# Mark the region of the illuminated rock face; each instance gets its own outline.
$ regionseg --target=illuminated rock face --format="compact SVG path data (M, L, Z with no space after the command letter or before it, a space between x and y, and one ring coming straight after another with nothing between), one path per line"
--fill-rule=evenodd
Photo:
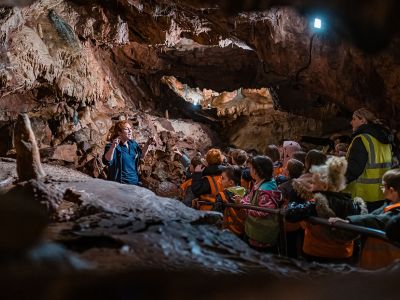
M319 116L326 116L324 122L334 120L338 109L335 105L326 105L316 109L310 108L307 117L297 114L277 110L277 104L268 88L254 89L244 89L240 88L231 92L218 92L207 89L192 88L186 84L181 83L174 77L169 76L162 79L177 95L186 101L206 111L215 109L218 117L222 125L219 131L224 138L227 144L234 145L242 149L254 149L262 153L268 144L280 144L284 140L299 140L303 135L320 136L326 131L323 120ZM335 130L339 130L346 127L347 124L336 124ZM307 109L307 102L303 101L300 105L305 113Z
M141 144L154 135L159 144L151 151L162 151L156 156L176 172L165 159L172 156L166 145L178 142L190 152L198 146L202 151L219 140L216 135L222 135L223 140L243 148L254 148L261 150L269 143L277 143L282 139L292 139L302 135L319 135L348 128L347 121L333 128L326 125L335 123L338 114L347 113L362 106L368 106L395 125L399 94L398 39L394 38L388 48L381 53L368 56L336 37L327 29L322 33L312 33L308 20L298 14L294 9L278 7L261 12L224 15L221 10L213 6L198 8L186 5L187 1L170 3L163 1L60 1L40 0L26 6L1 9L0 20L1 51L0 86L0 156L14 155L12 140L12 127L19 112L28 112L42 153L48 153L47 158L82 170L96 177L103 174L99 158L114 122L122 116L136 121L135 136ZM165 177L161 172L157 178L147 178L154 189ZM76 149L76 156L65 158L66 149ZM145 174L151 174L156 167L146 163ZM171 185L165 184L158 190L163 191L173 189ZM175 92L170 87L171 79L175 77ZM188 90L191 99L188 103L183 100ZM194 109L193 105L197 100L203 109ZM166 180L174 184L178 183L174 177ZM175 122L181 122L180 129L175 128ZM215 135L208 125L218 130ZM168 119L156 124L160 117Z

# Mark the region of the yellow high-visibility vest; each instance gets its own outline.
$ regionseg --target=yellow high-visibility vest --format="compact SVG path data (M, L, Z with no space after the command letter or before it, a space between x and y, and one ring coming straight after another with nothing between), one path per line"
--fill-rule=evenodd
M345 191L350 192L353 198L356 197L361 197L364 201L369 202L379 201L384 199L383 193L380 188L380 187L384 173L391 168L392 160L392 152L391 145L382 143L372 136L368 134L360 134L355 137L352 142L347 153L346 158L348 158L349 153L355 139L360 137L364 146L368 153L368 160L364 170L360 177L348 185Z

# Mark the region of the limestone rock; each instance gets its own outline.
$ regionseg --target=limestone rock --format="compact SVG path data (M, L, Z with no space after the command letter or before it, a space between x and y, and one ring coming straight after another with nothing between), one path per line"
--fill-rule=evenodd
M159 184L157 190L154 192L159 196L172 198L176 197L180 194L180 190L178 186L176 184L166 181L164 181Z
M34 117L35 118L31 118L31 125L38 144L38 147L41 148L45 145L50 145L52 140L52 133L50 129L46 120L40 118Z
M75 162L77 159L77 147L76 143L71 145L62 145L55 147L54 152L51 158L52 159L56 160L60 160L68 162Z
M104 212L135 217L142 219L140 220L155 222L162 220L181 220L187 222L193 222L202 219L206 213L196 211L189 208L178 201L157 196L149 190L138 186L120 184L115 182L107 181L96 179L90 179L83 181L60 183L59 187L64 190L69 189L77 196L71 197L80 203L77 214L81 216L95 212Z
M37 180L28 180L30 181L19 183L5 194L5 197L9 197L15 199L20 199L29 202L29 201L38 203L42 210L47 216L50 220L55 218L58 207L62 200L62 192L55 186L50 183L45 184L45 181Z
M15 145L17 153L17 169L19 180L22 181L33 179L39 179L46 175L45 174L40 161L40 156L39 151L34 134L32 130L29 118L26 114L20 114L17 121L15 129L14 136Z
M41 156L43 157L43 161L58 161L70 163L76 163L77 161L77 145L75 144L65 144L63 145L59 145L55 147L51 147L45 148L40 149Z

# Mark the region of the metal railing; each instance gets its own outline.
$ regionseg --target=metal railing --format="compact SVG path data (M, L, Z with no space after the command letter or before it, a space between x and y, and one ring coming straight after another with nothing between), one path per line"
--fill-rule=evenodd
M383 231L367 227L345 223L340 221L333 223L329 223L328 219L317 217L311 216L303 220L309 222L313 224L321 225L330 227L340 229L351 231L360 234L379 239L391 244L400 248L400 243L393 241L388 239L385 232ZM280 215L284 217L286 213L286 209L276 209L260 207L255 206L251 205L235 204L231 203L224 203L225 206L234 208L239 209L253 210L272 214L276 214Z

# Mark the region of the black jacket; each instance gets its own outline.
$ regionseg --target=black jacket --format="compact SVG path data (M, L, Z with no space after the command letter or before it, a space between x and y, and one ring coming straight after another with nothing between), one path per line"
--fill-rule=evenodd
M356 201L352 199L350 194L338 192L333 192L323 191L315 193L315 201L297 202L290 202L287 209L286 216L286 220L290 222L297 222L305 219L311 216L316 216L324 218L335 217L345 218L351 215L359 215L361 212L366 213L366 208L365 203L361 200Z
M212 193L211 192L211 188L209 183L206 177L204 176L212 176L221 175L221 174L225 167L221 165L213 165L207 167L202 171L204 172L197 172L193 173L192 178L192 184L191 188L194 195L198 197L198 196L208 194Z
M351 215L367 214L367 207L363 200L359 198L352 199L350 194L345 193L324 191L322 192L316 192L314 198L315 201L310 201L303 203L298 203L294 202L290 203L287 210L286 219L287 221L292 222L300 221L311 216L316 216L327 219L331 217L338 217L343 219ZM321 227L325 235L334 240L347 241L354 240L357 236L357 234L344 230L328 228L329 227Z
M373 124L364 124L358 128L356 132L353 133L352 138L353 139L351 148L348 150L350 151L347 159L348 161L348 167L346 173L347 184L355 180L360 177L364 170L368 159L368 153L364 146L360 137L354 138L358 135L363 134L369 134L375 138L383 144L392 144L394 136L385 128L379 125Z
M385 230L388 238L393 241L400 243L400 212L399 214L390 220L386 226Z
M384 205L370 213L365 215L355 216L348 216L347 219L353 224L357 225L376 229L381 230L385 230L386 225L394 218L400 214L400 208L396 208L390 211L385 213L384 209L392 203L386 202Z

